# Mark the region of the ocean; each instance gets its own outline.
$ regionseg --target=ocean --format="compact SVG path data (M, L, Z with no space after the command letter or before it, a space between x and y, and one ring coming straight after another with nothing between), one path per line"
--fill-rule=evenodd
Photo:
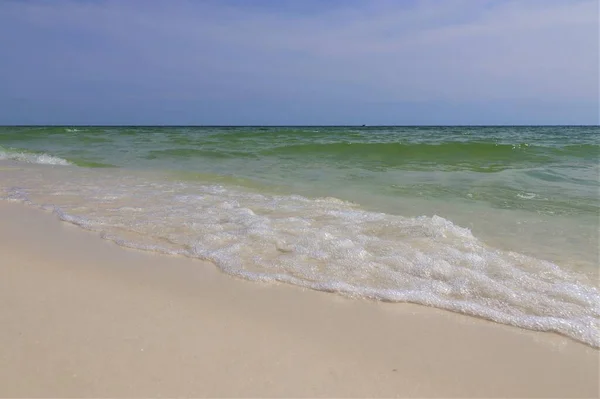
M600 348L599 222L600 212L600 127L132 127L35 127L0 127L0 200L20 202L55 213L60 219L95 232L121 246L206 260L230 275L261 282L280 282L360 298L427 305L537 331L552 331Z

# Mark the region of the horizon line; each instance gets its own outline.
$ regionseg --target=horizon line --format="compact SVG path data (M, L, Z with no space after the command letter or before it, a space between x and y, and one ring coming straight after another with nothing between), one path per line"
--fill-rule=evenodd
M0 127L97 127L218 127L222 128L237 127L600 127L600 124L397 124L384 124L380 125L374 124L364 124L360 125L356 124L282 124L261 124L257 125L253 124L235 124L231 125L211 124L117 124L0 124Z

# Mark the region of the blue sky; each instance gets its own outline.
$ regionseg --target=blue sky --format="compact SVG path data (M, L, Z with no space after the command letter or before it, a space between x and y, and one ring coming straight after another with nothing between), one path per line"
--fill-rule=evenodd
M599 13L597 0L214 0L111 0L0 0L0 124L443 124L599 124Z

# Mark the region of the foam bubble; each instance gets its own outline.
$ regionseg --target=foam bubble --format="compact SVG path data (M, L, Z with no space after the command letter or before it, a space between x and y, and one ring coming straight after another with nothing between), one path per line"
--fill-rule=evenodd
M473 235L471 231L439 216L404 217L390 214L366 211L354 204L332 198L311 199L299 196L266 195L237 190L218 185L203 185L149 181L127 177L96 178L93 182L72 180L34 188L8 189L3 198L39 203L48 198L53 199L51 208L60 219L100 233L105 238L127 247L208 260L229 274L255 281L280 281L319 290L392 302L411 302L445 309L534 330L557 332L596 347L600 347L600 292L591 282L553 263L516 253L490 247Z
M533 193L518 193L517 196L519 198L528 200L533 199L537 197L537 195Z
M54 165L67 166L72 164L64 159L43 153L41 154L7 150L0 147L0 160L10 160L29 163L38 164Z

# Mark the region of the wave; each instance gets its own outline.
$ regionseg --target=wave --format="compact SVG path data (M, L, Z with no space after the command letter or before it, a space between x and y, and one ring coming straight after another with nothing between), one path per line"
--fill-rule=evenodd
M118 166L109 163L73 158L66 159L42 152L37 152L21 149L5 148L0 145L0 160L8 160L36 164L47 165L70 166L74 165L76 166L90 168L114 168Z
M196 158L194 157L203 158L229 158L252 157L252 154L250 154L238 151L228 151L204 149L184 148L172 148L170 149L149 151L144 157L145 159L149 159L180 158Z
M588 163L600 159L600 147L592 131L572 132L548 130L511 132L504 127L486 132L474 128L438 129L417 128L413 129L391 128L387 129L329 128L292 128L238 127L218 128L170 127L54 127L11 127L0 129L0 144L26 148L48 148L49 142L53 141L52 148L59 148L54 143L65 146L68 155L73 148L89 148L101 162L105 154L117 155L125 148L136 146L134 157L140 160L170 159L176 162L189 159L253 159L268 157L275 161L286 160L316 164L320 161L330 161L332 167L346 168L356 166L372 171L387 168L399 168L410 170L470 171L487 173L513 169L521 169L581 161ZM126 161L116 163L131 164L129 157Z
M485 142L457 142L431 143L356 142L334 142L332 143L306 143L283 146L263 151L262 154L268 155L275 154L292 154L305 155L314 154L328 156L354 156L378 159L407 159L470 159L495 160L543 159L560 154L575 156L587 156L591 154L599 155L600 151L600 146L591 144L560 147L537 146L526 143L508 144Z
M72 163L62 158L54 156L44 153L36 153L28 151L23 150L11 149L6 149L0 146L0 160L9 160L30 163L35 164L56 165L65 166L72 165Z
M563 147L556 150L556 155L564 155L576 157L593 157L597 158L600 157L600 146L593 144L580 144L576 145L568 145Z
M69 162L74 165L81 167L90 168L119 168L116 165L104 162L100 162L88 160L69 158L68 161Z
M316 161L326 159L348 167L359 166L366 169L397 168L412 170L470 171L484 173L499 172L510 169L524 169L565 162L569 158L576 158L587 162L597 160L600 153L600 146L591 144L552 147L525 143L507 144L484 142L407 143L389 142L331 142L329 143L303 143L280 146L260 151L260 155L291 159L295 158Z
M229 189L219 185L194 185L148 182L128 179L121 181L109 180L92 184L80 184L74 181L54 185L50 194L55 204L46 206L62 220L96 232L121 246L211 261L227 274L255 281L280 281L322 291L392 302L409 302L431 306L533 330L555 332L600 348L600 291L582 276L567 271L552 263L513 252L499 250L488 246L473 235L471 231L439 216L406 217L362 210L354 204L333 198L312 199L295 195L266 195ZM34 202L35 190L9 189L0 198L42 207ZM60 204L61 193L69 193L69 201ZM74 191L81 199L73 203Z

